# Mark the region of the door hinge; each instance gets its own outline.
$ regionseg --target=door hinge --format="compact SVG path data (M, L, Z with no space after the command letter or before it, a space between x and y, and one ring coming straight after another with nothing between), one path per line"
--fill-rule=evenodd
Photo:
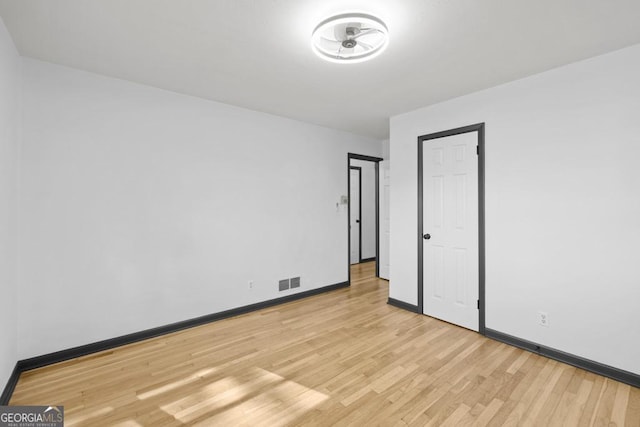
M476 152L478 156L479 154L479 145L476 146Z
M480 302L478 298L477 303L477 309L480 309Z

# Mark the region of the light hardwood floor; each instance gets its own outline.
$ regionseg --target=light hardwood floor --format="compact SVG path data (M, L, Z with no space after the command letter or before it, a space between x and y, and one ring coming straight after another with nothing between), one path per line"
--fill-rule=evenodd
M480 336L476 333L387 305L388 282L374 278L374 262L353 266L352 288L339 290L54 365L23 373L10 404L64 404L66 426L80 425L97 426L260 425L363 425L431 425L640 426L640 389L629 386Z

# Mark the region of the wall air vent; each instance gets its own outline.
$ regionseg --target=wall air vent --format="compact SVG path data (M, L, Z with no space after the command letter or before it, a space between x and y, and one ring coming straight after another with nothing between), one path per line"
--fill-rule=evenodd
M290 283L289 279L284 279L279 281L279 291L283 291L289 289L290 287Z

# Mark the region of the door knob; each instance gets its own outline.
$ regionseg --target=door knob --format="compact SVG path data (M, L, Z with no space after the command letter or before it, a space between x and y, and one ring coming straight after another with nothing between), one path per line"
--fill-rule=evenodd
M429 234L424 234L423 237L425 240L429 240L431 237L431 235Z
M356 223L360 223L360 220L356 220Z

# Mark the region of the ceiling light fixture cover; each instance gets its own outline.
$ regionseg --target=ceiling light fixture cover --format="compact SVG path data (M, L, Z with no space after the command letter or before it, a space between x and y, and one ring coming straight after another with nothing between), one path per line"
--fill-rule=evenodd
M342 63L354 63L366 61L379 55L386 47L388 43L388 33L387 28L383 21L376 17L365 13L344 13L324 20L315 28L312 34L312 46L315 53L320 57L331 62Z

